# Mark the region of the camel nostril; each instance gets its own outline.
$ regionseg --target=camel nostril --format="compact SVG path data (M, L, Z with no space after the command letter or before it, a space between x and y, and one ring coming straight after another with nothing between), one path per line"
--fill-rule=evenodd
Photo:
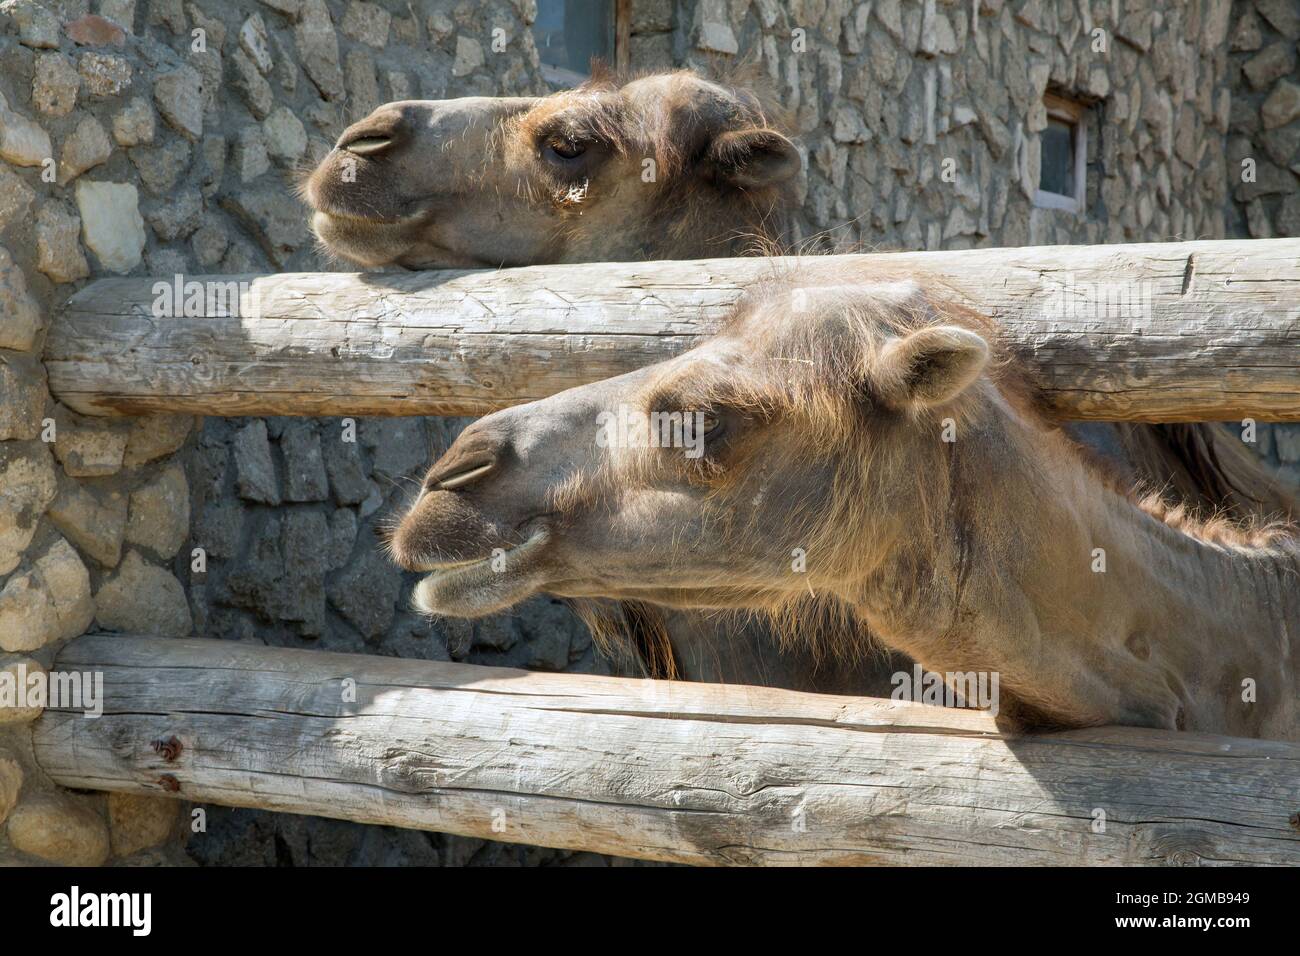
M386 150L392 145L393 141L391 137L373 136L363 136L341 144L339 148L357 155L368 156L377 154Z
M441 478L431 485L431 490L451 491L467 486L494 469L494 463L491 462L463 470Z
M487 479L508 459L508 441L498 430L475 423L467 428L427 473L423 485L423 492L428 493L439 491L460 491Z

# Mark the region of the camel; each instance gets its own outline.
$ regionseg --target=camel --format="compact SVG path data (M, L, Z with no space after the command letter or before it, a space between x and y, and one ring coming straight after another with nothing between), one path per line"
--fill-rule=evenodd
M973 313L932 299L912 277L846 276L815 267L815 261L752 289L716 337L672 360L486 416L468 428L427 473L422 492L390 539L391 554L405 568L423 573L415 600L428 613L466 617L493 613L540 591L572 600L619 599L677 608L755 612L782 623L786 641L835 658L859 655L874 641L906 653L933 672L1000 675L999 721L1018 730L1117 724L1296 740L1300 674L1300 541L1293 526L1243 527L1126 493L1084 449L1037 412L1022 372L1006 355L991 324ZM620 416L680 415L682 441L608 440L601 423L616 411Z
M313 210L312 227L327 252L365 267L444 268L514 266L544 263L728 256L780 250L788 239L801 161L776 109L754 90L679 71L619 82L605 75L578 89L546 97L476 98L388 103L348 129L302 184L302 194ZM1235 439L1210 425L1146 426L1092 426L1084 432L1092 443L1107 448L1132 477L1205 511L1224 509L1237 515L1287 513L1287 495ZM676 655L655 649L662 641L645 642L651 673L782 683L804 689L850 691L854 681L812 671L810 663L774 659L758 640L734 649L713 644L711 655L697 654L680 618L671 628ZM639 612L633 616L653 632L653 619Z
M312 227L325 251L364 267L398 265L417 269L496 267L572 262L729 257L751 251L756 242L785 235L796 199L793 187L802 162L794 143L773 125L777 119L756 93L679 72L644 77L619 86L607 78L551 97L474 97L441 101L403 101L386 104L342 133L335 147L301 183L301 194L313 210Z

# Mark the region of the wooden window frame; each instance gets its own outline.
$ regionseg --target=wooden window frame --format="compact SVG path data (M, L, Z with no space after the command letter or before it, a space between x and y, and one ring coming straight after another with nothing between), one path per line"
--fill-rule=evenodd
M1069 123L1073 129L1074 152L1074 197L1039 189L1035 192L1034 205L1039 208L1053 209L1081 215L1085 212L1087 197L1087 107L1081 103L1051 94L1045 94L1044 101L1048 117Z
M630 68L630 52L632 0L611 0L614 6L613 67L621 75L626 75ZM576 86L589 79L589 75L566 69L542 64L541 71L544 79L550 84L563 87L568 86Z

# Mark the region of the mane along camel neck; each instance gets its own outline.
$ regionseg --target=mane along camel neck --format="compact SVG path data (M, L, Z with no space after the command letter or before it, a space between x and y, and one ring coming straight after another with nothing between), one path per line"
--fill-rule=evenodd
M1300 618L1300 547L1291 527L1208 522L1122 491L1080 446L1033 411L1017 369L998 354L995 332L978 315L932 303L912 281L846 283L811 268L757 290L717 337L672 361L487 416L466 431L426 476L425 491L397 528L390 546L402 566L428 573L415 595L426 612L473 617L498 610L539 591L574 599L613 598L669 607L755 611L785 623L787 640L837 659L859 655L876 639L940 673L997 672L1002 716L1020 726L1065 727L1113 723L1275 738L1296 738ZM601 438L601 422L614 412L624 417L678 414L697 441L677 446Z

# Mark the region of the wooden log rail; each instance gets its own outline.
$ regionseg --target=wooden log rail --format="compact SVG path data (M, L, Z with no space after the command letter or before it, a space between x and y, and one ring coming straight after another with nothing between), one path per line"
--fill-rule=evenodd
M260 647L224 641L91 635L64 646L54 669L104 674L104 713L94 720L72 710L48 709L35 725L36 760L56 782L69 787L170 795L191 801L293 812L657 860L697 864L1300 864L1300 832L1288 821L1300 808L1300 745L1118 727L1029 737L1000 737L987 714L892 701L805 694L785 690L537 673L455 664Z
M558 265L497 271L208 277L195 315L164 316L183 310L186 298L155 290L155 278L103 278L78 291L52 323L45 354L51 392L63 403L83 413L109 415L169 412L214 415L474 415L629 371L680 352L713 329L747 284L781 266L779 260L735 259L627 264ZM807 267L841 272L851 262L930 277L958 298L997 319L1061 418L1121 421L1300 420L1300 238L1104 246L1044 247L826 257L803 260ZM223 304L228 282L246 282L243 308Z

